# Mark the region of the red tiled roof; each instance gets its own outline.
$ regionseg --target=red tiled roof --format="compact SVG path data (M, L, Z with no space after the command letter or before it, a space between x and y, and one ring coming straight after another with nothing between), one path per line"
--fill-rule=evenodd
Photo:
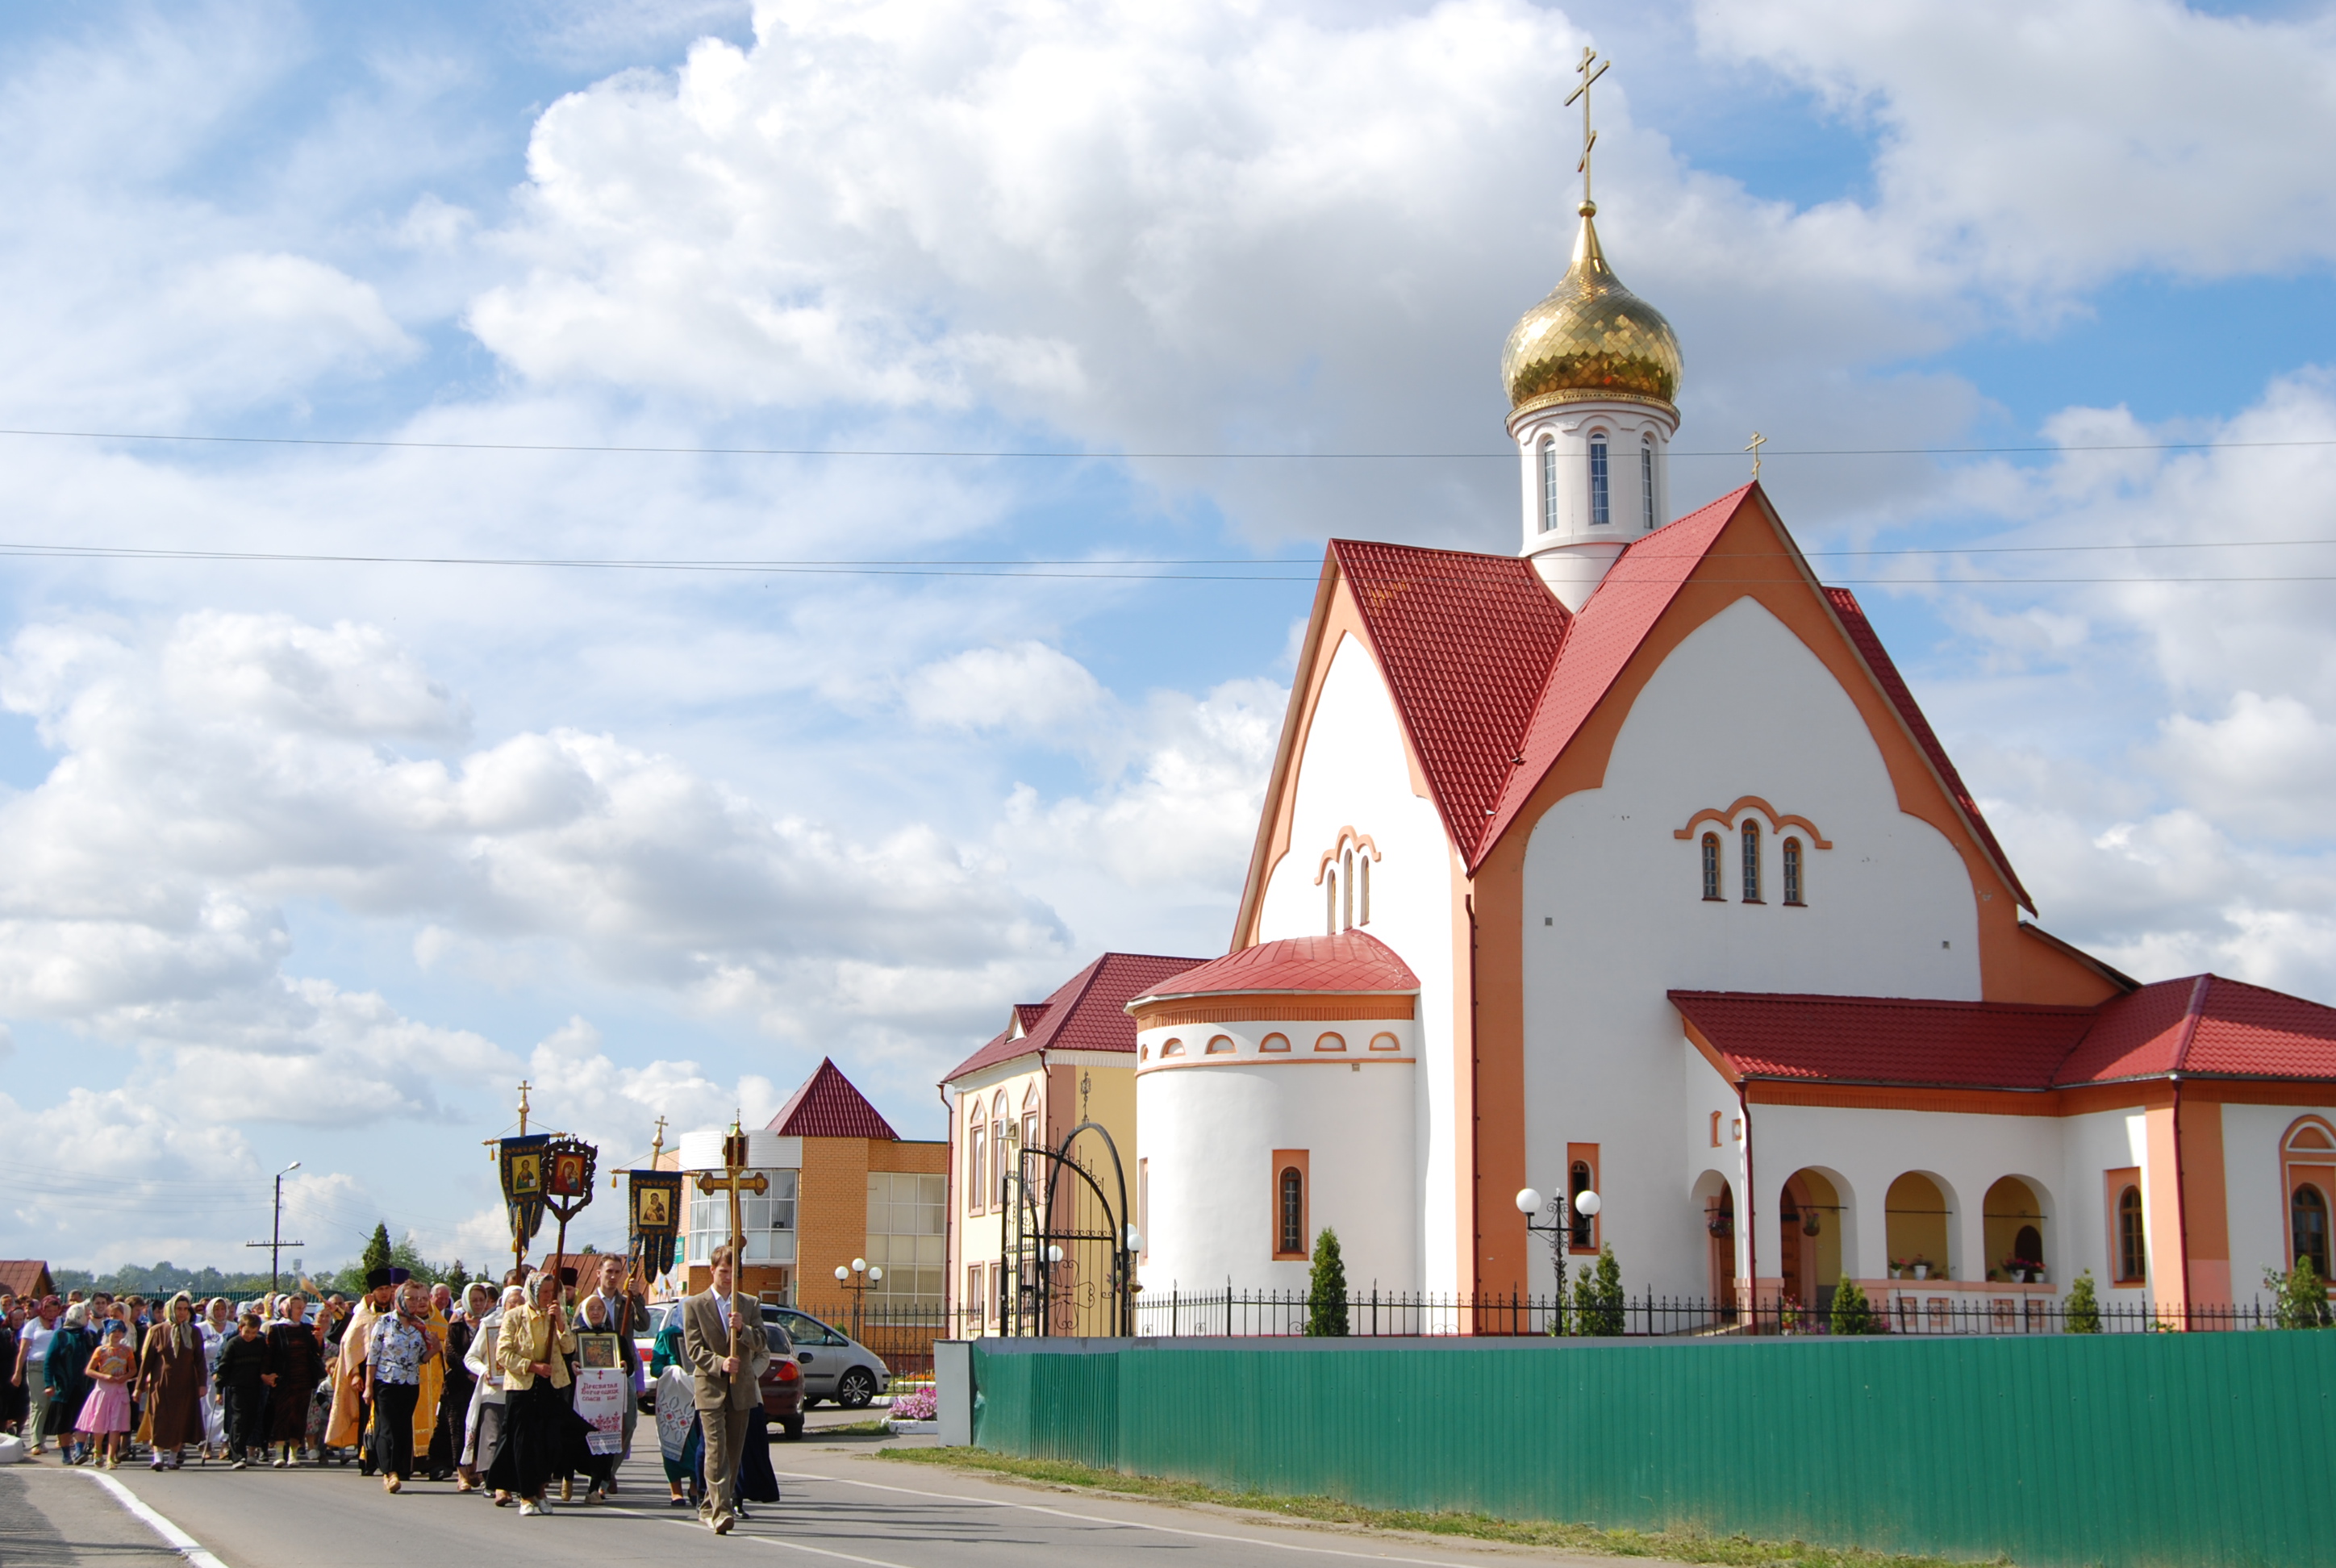
M1952 797L1964 813L1984 850L2006 879L2020 905L2034 914L2034 905L1969 791L1850 589L1828 587L1824 590L1853 642L1937 772Z
M1124 1052L1133 1057L1136 1049L1134 1025L1123 1010L1127 1002L1171 976L1192 969L1204 961L1194 958L1106 952L1075 975L1044 1003L1017 1005L1027 1032L1017 1038L1008 1030L999 1034L948 1073L941 1081L948 1084L986 1067L1050 1048Z
M2061 1068L2059 1083L2099 1082L2177 1071L2194 1075L2336 1079L2336 1009L2279 992L2208 974L2148 986L2102 1005L2099 1022Z
M1799 1079L2043 1090L2052 1086L2056 1069L2096 1020L2094 1008L1786 994L1675 990L1669 995L1681 1014L1743 1076Z
M1527 560L1521 559L1338 540L1329 546L1348 582L1453 842L1470 858L1487 839L1487 822L1513 770L1512 763L1566 633L1569 616Z
M767 1129L784 1136L865 1138L899 1141L895 1130L829 1058L825 1058L769 1124Z
M1016 1004L1013 1011L1015 1021L1022 1032L1027 1033L1037 1027L1047 1011L1047 1004L1044 1003Z
M2089 1008L1921 999L1679 990L1669 994L1680 1013L1740 1076L1819 1081L2040 1089L2168 1075L2336 1080L2336 1009L2260 987L2204 975L2150 985Z
M1144 998L1235 992L1406 992L1418 989L1418 979L1397 954L1374 937L1356 929L1336 934L1278 940L1241 950L1164 979L1144 993Z
M1523 758L1509 774L1481 839L1460 845L1472 871L1514 821L1534 788L1570 744L1722 530L1747 501L1751 486L1746 486L1631 543L1616 560L1572 622L1520 745L1503 756Z

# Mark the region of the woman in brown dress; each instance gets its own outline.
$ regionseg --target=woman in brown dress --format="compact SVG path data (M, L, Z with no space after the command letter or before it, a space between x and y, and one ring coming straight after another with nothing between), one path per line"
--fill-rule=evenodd
M304 1446L312 1395L325 1375L324 1351L315 1325L306 1320L306 1298L296 1292L285 1298L280 1317L265 1329L269 1354L268 1374L272 1382L272 1412L268 1438L276 1449L275 1467L286 1467L294 1464L296 1452Z
M183 1446L203 1441L202 1393L208 1372L202 1336L196 1323L190 1297L183 1290L170 1299L164 1319L149 1330L140 1357L137 1381L149 1429L153 1469L180 1468Z

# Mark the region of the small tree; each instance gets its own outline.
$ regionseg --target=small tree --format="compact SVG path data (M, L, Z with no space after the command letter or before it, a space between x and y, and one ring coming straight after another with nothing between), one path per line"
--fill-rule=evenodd
M1307 1335L1316 1337L1345 1337L1348 1334L1348 1288L1339 1243L1333 1229L1326 1225L1318 1234L1313 1253L1308 1299Z
M1621 1336L1624 1330L1624 1296L1618 1263L1610 1246L1602 1246L1594 1265L1583 1263L1574 1288L1574 1333L1585 1336Z
M2276 1322L2281 1329L2316 1329L2329 1326L2331 1320L2326 1284L2309 1256L2297 1258L2294 1268L2283 1273L2274 1270L2264 1270L2264 1286L2274 1294Z
M385 1222L378 1222L375 1228L365 1247L359 1265L359 1274L364 1275L390 1266L393 1261L393 1249Z
M1830 1323L1831 1330L1835 1335L1872 1335L1881 1330L1868 1298L1854 1280L1844 1279L1837 1287L1832 1301Z
M2065 1332L2075 1334L2098 1334L2102 1329L2096 1287L2088 1268L2081 1271L2070 1287L2063 1310L2063 1328Z
M458 1301L462 1299L462 1293L470 1280L470 1275L461 1259L457 1256L444 1276L445 1281L453 1291Z

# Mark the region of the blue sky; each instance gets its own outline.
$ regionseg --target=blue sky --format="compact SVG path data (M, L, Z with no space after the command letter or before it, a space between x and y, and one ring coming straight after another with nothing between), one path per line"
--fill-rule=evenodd
M2336 998L2325 779L2336 755L2331 550L2247 541L2336 538L2336 177L2327 167L2336 36L2324 8L2188 10L2132 0L1931 13L1831 4L1359 6L602 5L11 8L0 14L0 427L543 446L1083 452L1085 459L813 458L0 438L9 543L316 554L647 560L1210 560L1266 581L760 574L15 556L0 565L0 803L19 852L1 866L0 1254L227 1262L265 1221L266 1175L297 1157L293 1222L319 1262L348 1257L375 1218L476 1261L500 1225L482 1140L530 1075L543 1115L629 1160L660 1113L686 1126L769 1109L830 1054L910 1135L938 1135L937 1074L1103 947L1210 955L1222 947L1321 541L1339 534L1502 550L1514 515L1495 366L1507 326L1553 281L1571 235L1575 121L1560 104L1585 42L1618 62L1600 89L1601 231L1621 277L1672 317L1688 356L1674 492L1686 504L1738 483L1751 430L1770 435L1770 490L1807 548L1826 573L1858 588L2057 931L2150 979L2203 969Z

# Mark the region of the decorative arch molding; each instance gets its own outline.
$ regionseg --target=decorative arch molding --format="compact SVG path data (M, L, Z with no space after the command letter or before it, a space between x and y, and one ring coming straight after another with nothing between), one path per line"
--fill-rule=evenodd
M1685 826L1674 831L1674 838L1682 841L1691 840L1699 826L1708 823L1732 828L1740 813L1748 808L1757 810L1767 818L1773 832L1780 834L1789 828L1797 828L1808 833L1812 849L1828 851L1834 846L1807 818L1795 814L1781 813L1764 798L1748 794L1739 798L1726 809L1706 808L1695 813Z
M1323 852L1313 884L1319 886L1333 863L1338 861L1349 847L1367 852L1370 860L1376 862L1384 860L1381 852L1370 835L1359 833L1349 823L1341 827L1333 847Z

